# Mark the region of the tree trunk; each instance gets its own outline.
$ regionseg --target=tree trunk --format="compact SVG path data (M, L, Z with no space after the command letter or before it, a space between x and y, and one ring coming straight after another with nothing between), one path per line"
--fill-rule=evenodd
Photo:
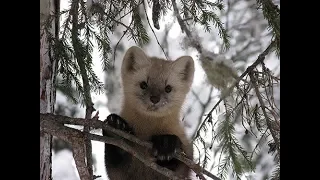
M53 113L54 111L55 98L56 98L54 85L56 74L56 68L57 64L50 56L49 45L48 45L46 32L40 27L40 113ZM51 180L51 154L52 136L46 133L40 132L40 180ZM51 13L59 11L59 0L40 0L40 25L48 18ZM55 36L58 34L55 30L58 26L58 20L52 21L51 33Z

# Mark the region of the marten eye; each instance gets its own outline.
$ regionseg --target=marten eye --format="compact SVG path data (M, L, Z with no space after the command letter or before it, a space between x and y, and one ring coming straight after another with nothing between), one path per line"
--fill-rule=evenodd
M140 88L142 89L146 89L148 86L146 82L144 81L140 83Z
M168 84L165 88L165 92L168 93L170 93L172 91L172 87L169 85Z

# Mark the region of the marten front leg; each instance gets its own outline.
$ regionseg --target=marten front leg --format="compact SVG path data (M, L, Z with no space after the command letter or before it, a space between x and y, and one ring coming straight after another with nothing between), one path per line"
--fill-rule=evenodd
M107 144L105 144L105 165L111 167L117 167L122 164L127 162L130 158L130 154L118 147L113 145ZM134 134L132 129L125 120L116 114L110 114L104 122L105 123L112 127L123 131L132 134ZM110 132L103 130L103 136L114 137L114 135Z
M174 171L178 166L181 162L173 157L174 153L176 152L180 152L182 144L181 141L178 136L174 135L153 135L151 138L151 142L153 143L153 147L152 151L153 155L157 158L157 164L163 167L165 167Z

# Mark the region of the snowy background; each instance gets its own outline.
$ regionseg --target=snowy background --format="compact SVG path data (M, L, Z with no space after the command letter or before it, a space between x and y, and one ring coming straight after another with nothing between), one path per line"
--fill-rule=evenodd
M160 23L160 30L154 30L159 41L165 48L165 50L171 59L175 59L186 54L191 55L195 61L195 75L192 90L198 95L198 99L190 92L184 107L185 122L186 128L191 138L197 127L198 121L204 113L208 112L219 99L219 91L208 84L204 73L198 61L198 52L191 48L185 47L184 37L178 24L172 17L172 13L169 13ZM265 49L270 42L271 35L267 28L267 23L263 17L261 11L257 11L254 6L256 1L243 1L239 2L230 0L229 2L233 3L228 15L228 22L230 29L231 48L225 56L232 59L235 67L239 70L239 74L257 58L259 54ZM77 180L79 179L71 151L66 148L58 151L53 151L52 162L53 180ZM121 95L118 91L108 91L104 94L92 94L92 99L96 109L99 111L100 120L105 119L110 113L119 111ZM246 175L246 179L254 179L258 180L263 179L272 172L273 164L273 157L267 153L268 148L267 146L260 149L261 156L256 169L255 173ZM111 84L115 90L120 87L118 73L118 69L116 69L116 74L106 74L102 70L100 57L95 47L93 54L94 71L102 82L105 82L107 91ZM204 33L201 27L193 31L197 32L201 42L206 49L216 53L220 53L221 41L214 28L211 33ZM103 176L98 180L104 180L108 179L104 167L104 144L96 141L92 141L92 146L93 156L95 160L95 170L94 174ZM73 107L74 117L84 117L85 113L84 108L79 105L72 105L58 90L57 95L57 105L60 104L66 115L70 115ZM155 56L164 57L164 54L153 36L152 32L149 27L150 43L143 47L146 53ZM120 67L124 52L135 43L123 38L117 50L115 67ZM280 68L279 61L274 53L266 57L265 64L269 69L280 76ZM122 35L123 27L118 27L116 32L110 36L113 49ZM61 11L70 6L67 0L61 0ZM203 109L201 104L205 103L210 96L211 98L207 109ZM211 159L211 166L214 167L218 164L217 157ZM220 14L222 20L226 23L226 14ZM275 97L280 105L279 89ZM217 174L216 168L212 168L212 173ZM214 119L218 119L218 114L216 114ZM130 20L124 19L125 24ZM150 9L148 12L150 20ZM247 137L240 137L241 140ZM189 108L192 103L192 109ZM65 21L62 17L61 21ZM239 134L244 133L239 131ZM102 133L97 131L98 134Z

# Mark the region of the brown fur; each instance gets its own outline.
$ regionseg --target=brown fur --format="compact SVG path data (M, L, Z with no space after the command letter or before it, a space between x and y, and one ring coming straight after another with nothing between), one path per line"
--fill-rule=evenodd
M134 46L128 49L124 57L121 71L124 94L124 99L120 116L124 118L127 122L134 130L136 136L143 140L148 140L152 135L169 134L177 135L180 139L183 145L183 149L189 158L192 159L193 153L192 143L187 138L184 130L180 122L180 113L182 105L193 81L194 71L194 64L193 59L189 56L183 56L174 61L169 61L154 57L149 57L139 48ZM113 169L109 168L107 169L110 180L161 180L166 180L167 178L151 169L147 168L142 162L133 157L129 163ZM183 164L179 164L176 173L186 179L190 179L190 170ZM153 105L150 101L149 97L151 92L156 92L161 94L161 99L157 106ZM143 81L147 81L150 91L143 94L139 84ZM138 149L143 152L146 157L152 157L150 152L142 148ZM171 85L173 90L169 93L165 92L166 85Z

